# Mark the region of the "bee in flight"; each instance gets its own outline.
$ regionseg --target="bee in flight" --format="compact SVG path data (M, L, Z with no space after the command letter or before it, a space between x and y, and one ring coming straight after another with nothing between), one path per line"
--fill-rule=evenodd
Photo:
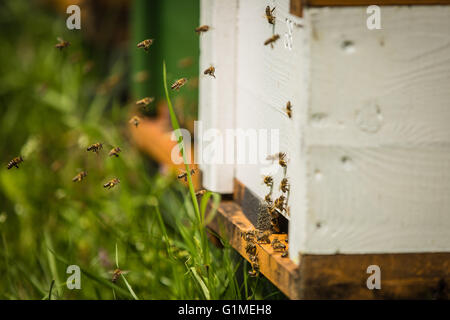
M97 143L93 144L87 148L87 151L92 151L98 154L99 151L103 148L103 144L101 143Z
M83 180L87 175L87 172L86 171L82 171L76 175L72 180L74 182L79 182Z
M146 51L148 51L150 47L153 43L154 39L147 39L145 40L144 40L138 43L137 46L138 48L142 48Z
M201 190L200 190L196 192L196 196L204 195L207 191L208 190L203 189Z
M58 42L55 46L55 48L56 48L60 50L62 50L64 48L68 47L70 44L70 42L64 40L60 37L57 38Z
M112 156L119 157L119 154L121 151L120 147L113 147L115 148L111 149L108 155L111 157Z
M285 193L286 193L290 191L290 185L288 181L288 178L283 178L280 184L280 190Z
M215 75L215 67L211 66L205 70L204 71L204 75L209 75L215 78L216 78Z
M270 187L274 186L273 185L273 178L270 176L265 176L263 180L263 183Z
M204 32L207 32L208 31L210 27L207 25L202 25L200 26L196 28L195 27L195 32L198 34L200 34Z
M119 183L120 183L120 180L117 178L115 178L111 180L103 185L103 187L108 189L108 190L112 188Z
M184 172L180 174L176 177L179 179L184 179L185 182L187 182L187 172ZM194 174L196 170L195 169L191 169L190 172L191 176L192 175Z
M129 123L133 124L136 128L137 128L140 123L140 118L137 116L133 116L129 121Z
M111 273L113 273L111 281L114 283L116 283L121 274L127 274L128 272L129 271L125 271L118 268L117 268Z
M268 23L274 25L275 23L275 16L273 14L274 9L275 11L275 7L271 9L270 6L267 6L265 10L265 15L267 19Z
M292 106L290 101L288 101L286 105L285 111L286 109L286 113L290 119L291 117L292 119Z
M269 43L272 49L273 47L273 43L277 41L280 37L278 34L275 34L264 42L264 45L269 45Z
M156 99L153 97L146 97L142 99L141 99L137 101L136 100L136 105L138 105L144 107L148 106L151 103Z
M284 168L288 167L287 166L287 164L286 153L280 152L278 156L279 161L279 165Z
M177 80L172 84L171 89L174 90L178 90L183 86L184 86L187 81L187 79L186 78L182 78L178 80Z
M17 169L19 168L18 164L24 161L22 156L18 156L20 157L16 157L9 162L7 166L7 168L8 170L12 168L12 167L16 167Z

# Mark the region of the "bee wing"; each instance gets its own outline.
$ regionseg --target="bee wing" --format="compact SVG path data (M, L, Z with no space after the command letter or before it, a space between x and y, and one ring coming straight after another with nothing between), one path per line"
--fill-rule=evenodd
M61 37L57 37L57 41L60 42L64 42L63 38Z

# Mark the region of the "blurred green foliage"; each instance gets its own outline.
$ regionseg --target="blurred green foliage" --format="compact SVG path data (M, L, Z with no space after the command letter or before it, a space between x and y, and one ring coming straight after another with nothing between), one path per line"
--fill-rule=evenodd
M160 174L157 167L139 153L128 138L128 113L121 98L127 88L127 80L114 75L126 73L127 62L118 58L106 76L97 70L79 33L65 29L65 20L25 1L12 0L0 3L0 135L1 161L5 165L0 170L0 293L0 299L48 299L50 284L56 281L51 294L53 299L132 299L134 294L141 299L234 299L283 297L265 278L247 278L249 265L230 248L226 241L222 241L224 248L219 249L209 244L206 249L200 246L201 232L194 226L196 217L186 188L177 183L173 176ZM66 286L66 268L74 263L82 269L81 290L69 290ZM121 269L130 271L115 284L111 282L111 272L119 262ZM19 169L6 170L7 162L19 154L25 158ZM86 151L86 146L96 142L104 142L104 148L98 155ZM62 51L54 48L58 35L71 42L70 47ZM116 176L122 183L110 190L105 190L102 184ZM114 146L120 146L122 152L118 158L108 158L107 153ZM87 177L81 182L72 182L72 178L82 170L87 170ZM203 265L204 249L211 256L210 265Z

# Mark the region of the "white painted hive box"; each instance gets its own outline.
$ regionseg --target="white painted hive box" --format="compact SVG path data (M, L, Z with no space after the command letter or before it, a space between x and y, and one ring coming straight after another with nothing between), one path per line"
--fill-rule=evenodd
M212 64L216 69L216 80L203 74L200 79L200 119L204 130L214 128L214 137L224 138L227 129L244 130L279 129L279 150L259 150L248 144L247 150L261 158L278 151L286 152L289 159L287 174L291 183L289 229L290 255L295 262L298 254L450 252L450 6L399 6L381 7L381 30L368 30L366 23L368 16L364 7L304 8L302 19L289 13L289 0L266 1L256 0L203 0L201 4L201 23L211 26L211 30L201 36L201 72ZM238 180L263 199L268 190L262 183L262 171L268 166L258 160L257 164L215 163L201 163L204 187L222 193L232 193L234 180ZM267 5L274 7L276 20L274 31L263 15ZM281 35L272 48L263 44L273 33ZM292 119L284 110L287 100L293 104ZM200 150L206 150L213 139L202 143ZM236 145L229 142L224 144L236 152ZM281 172L275 178L279 182Z

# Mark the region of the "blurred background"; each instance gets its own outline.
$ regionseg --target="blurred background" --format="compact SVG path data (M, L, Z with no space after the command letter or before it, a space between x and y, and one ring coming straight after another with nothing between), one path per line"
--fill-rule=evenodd
M181 126L192 130L197 115L199 39L193 29L199 25L199 0L170 1L120 0L85 1L45 0L9 0L0 2L0 139L2 168L0 174L0 299L276 299L285 297L263 277L249 278L248 271L252 268L222 239L217 239L198 224L186 187L177 181L175 173L160 164L138 148L131 133L134 127L127 122L137 112L144 119L167 117L161 68L166 61L168 83L185 76L189 83L172 98ZM75 3L81 7L81 30L68 30L66 26L66 7ZM81 290L69 290L66 285L68 264L81 267ZM155 102L145 111L136 109L135 101L147 96L155 97ZM148 52L135 47L137 43L148 38L156 39ZM17 169L6 170L9 160L20 155L25 159ZM98 155L85 151L88 145L102 141L103 149ZM102 185L116 176L121 184L110 190L105 190ZM118 268L129 272L113 284L112 271ZM58 36L71 43L62 50L55 49ZM119 157L108 157L108 151L118 145L122 151ZM88 173L82 182L71 181L82 170ZM202 239L206 235L217 241L202 245Z

